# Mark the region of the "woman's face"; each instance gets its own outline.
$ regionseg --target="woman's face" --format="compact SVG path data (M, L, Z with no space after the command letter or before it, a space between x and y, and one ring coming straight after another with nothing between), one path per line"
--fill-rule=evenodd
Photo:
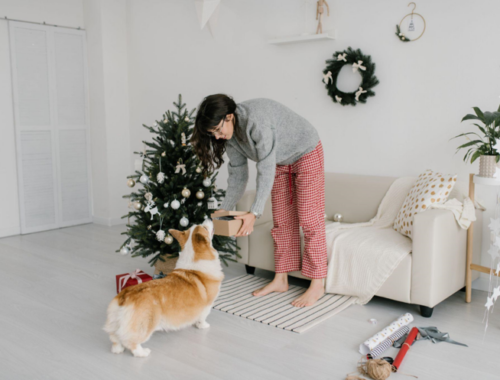
M221 139L228 140L232 137L234 129L234 114L229 114L216 126L209 131L210 132L211 132L213 137L217 139Z

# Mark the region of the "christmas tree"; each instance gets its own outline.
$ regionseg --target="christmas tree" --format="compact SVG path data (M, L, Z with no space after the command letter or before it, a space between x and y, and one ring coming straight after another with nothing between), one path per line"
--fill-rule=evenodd
M143 124L154 136L151 142L142 141L146 147L143 152L133 152L143 157L142 172L138 171L128 177L128 186L133 187L138 183L143 187L123 197L129 199L129 207L133 210L121 218L128 218L127 231L121 234L129 236L117 251L134 256L152 257L149 263L153 266L159 260L163 261L167 258L177 257L181 248L178 242L168 233L169 229L184 230L201 223L216 209L219 201L225 196L225 190L217 190L215 180L218 173L204 171L198 158L188 142L193 131L193 115L195 109L188 113L180 94L178 103L173 103L178 110L172 112L168 111L164 114L164 118L151 127ZM234 257L239 249L234 238L214 235L212 245L219 253L220 258L227 266L227 260L235 261Z

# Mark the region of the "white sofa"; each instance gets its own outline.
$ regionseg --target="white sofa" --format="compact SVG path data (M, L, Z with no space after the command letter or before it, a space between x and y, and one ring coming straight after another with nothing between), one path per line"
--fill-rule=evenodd
M415 216L413 231L413 252L405 258L375 295L402 302L419 305L422 316L430 317L436 305L465 286L466 260L466 231L460 228L451 212L446 210L430 209ZM333 215L339 212L343 217L343 222L349 223L366 222L375 216L379 205L390 186L397 178L391 177L329 173L325 173L325 212L328 216L327 223L332 223ZM270 232L273 225L270 197L266 204L264 213L255 223L253 232L249 237L237 237L237 243L241 249L239 262L244 263L248 273L253 274L256 267L274 272L274 248L273 239ZM474 226L475 235L474 242L474 262L480 262L482 221L481 211L476 210L477 220ZM236 210L244 211L249 210L255 196L255 189L245 193L236 206ZM458 181L450 197L462 200L467 187L465 183ZM304 278L299 272L291 272L292 276ZM473 280L479 276L478 272L473 272ZM301 237L303 250L303 235Z

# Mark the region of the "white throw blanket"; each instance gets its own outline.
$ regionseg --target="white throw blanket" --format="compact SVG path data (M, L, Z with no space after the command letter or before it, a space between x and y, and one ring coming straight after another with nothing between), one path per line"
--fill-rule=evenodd
M326 226L326 236L328 251L328 270L326 282L326 292L348 295L359 297L356 303L363 305L370 301L387 279L402 261L412 250L412 240L393 229L393 223L406 197L416 180L412 177L403 177L396 180L390 187L379 206L376 216L368 222L348 224L334 223ZM466 198L464 202L465 208L456 198L438 206L439 208L451 209L462 228L467 228L471 221L475 221L474 208L470 199Z

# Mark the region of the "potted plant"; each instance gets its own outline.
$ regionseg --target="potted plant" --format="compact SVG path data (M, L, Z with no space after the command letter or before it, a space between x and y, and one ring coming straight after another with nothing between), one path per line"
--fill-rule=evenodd
M496 141L500 138L500 108L495 112L483 112L477 107L473 107L476 115L468 114L462 118L462 122L466 120L477 120L484 125L474 124L481 131L482 136L475 132L462 133L454 138L465 136L468 142L458 147L457 151L464 148L468 148L463 161L473 163L478 157L480 160L479 176L486 177L493 177L496 171L496 165L500 158L499 153L495 148ZM467 135L474 135L473 140Z

